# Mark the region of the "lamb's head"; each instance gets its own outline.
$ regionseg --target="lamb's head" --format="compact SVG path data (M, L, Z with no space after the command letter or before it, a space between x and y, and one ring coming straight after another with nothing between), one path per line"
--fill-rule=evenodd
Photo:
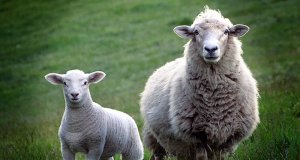
M65 98L66 101L71 104L79 104L90 98L89 85L89 84L93 83L97 83L102 80L105 76L105 73L101 71L91 72L93 73L87 73L87 74L79 70L71 70L64 74L50 73L45 76L45 79L51 83L55 85L59 85L59 84L63 85L64 92ZM79 106L81 105L77 105L75 106Z
M191 26L184 25L175 27L174 32L179 36L183 38L192 39L191 44L192 42L197 53L202 57L205 62L210 63L217 63L222 57L226 51L228 39L235 37L240 37L244 35L248 32L249 28L248 26L240 24L234 25L231 23L229 19L223 17L219 11L212 10L205 6L205 11L201 12L196 18Z

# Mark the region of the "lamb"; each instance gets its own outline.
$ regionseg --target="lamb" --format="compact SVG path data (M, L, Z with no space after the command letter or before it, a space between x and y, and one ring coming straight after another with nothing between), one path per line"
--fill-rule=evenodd
M64 74L50 73L45 76L46 80L55 85L63 84L65 103L65 112L64 112L59 130L59 134L61 145L62 155L64 160L75 160L75 153L80 152L86 154L88 160L113 160L113 156L117 153L121 153L123 160L143 160L143 147L135 121L128 115L122 112L115 110L101 107L100 105L92 101L89 89L89 84L97 83L105 77L105 72L98 71L87 74L79 70L71 70Z
M241 55L242 54L241 43L238 39L248 32L249 27L241 24L233 25L229 19L223 17L219 11L213 10L205 6L205 10L198 15L191 26L178 26L174 28L174 32L179 36L183 38L190 39L185 46L184 56L166 64L154 72L147 81L145 88L141 96L141 113L144 119L144 123L143 140L145 145L153 154L151 158L157 160L161 160L168 154L176 156L179 159L191 160L222 159L234 152L240 142L251 135L259 123L258 102L258 91L256 82Z

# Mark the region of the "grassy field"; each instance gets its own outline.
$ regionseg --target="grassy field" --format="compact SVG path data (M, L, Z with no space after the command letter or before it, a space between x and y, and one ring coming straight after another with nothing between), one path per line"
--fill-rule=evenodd
M77 68L87 72L102 70L107 73L106 79L99 84L91 86L91 90L94 101L98 102L103 106L114 108L128 113L133 116L141 131L143 123L139 111L139 96L149 75L157 68L166 62L182 55L183 47L186 41L176 36L172 30L176 25L191 24L194 18L203 8L205 4L222 11L223 15L230 18L233 23L241 23L249 25L251 30L243 39L244 57L258 82L261 96L260 103L260 111L261 123L251 138L242 143L230 160L300 160L300 150L300 33L299 29L300 21L298 0L281 1L277 0L257 0L251 1L241 0L213 1L147 0L143 1L133 0L121 0L117 1L99 0L74 1L58 0L49 1L33 0L0 0L0 129L0 159L7 160L31 159L61 159L59 142L57 132L64 109L64 101L61 87L53 86L44 80L44 75L50 72L56 72L63 73L68 70ZM145 160L151 155L146 151ZM77 159L84 159L81 154Z

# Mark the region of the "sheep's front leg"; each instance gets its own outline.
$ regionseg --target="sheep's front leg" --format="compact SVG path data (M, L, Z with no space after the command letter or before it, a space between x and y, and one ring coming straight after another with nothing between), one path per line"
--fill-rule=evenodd
M196 153L196 160L207 160L208 159L207 154L207 152L205 146L204 147L203 143L198 143L196 146L196 151L195 149Z
M221 150L223 154L227 154L232 155L237 147L238 143L245 137L243 134L239 133L235 133L233 136L229 137L227 141L223 144L220 146L220 150Z
M75 153L72 152L66 144L62 144L61 147L62 152L63 160L75 160Z

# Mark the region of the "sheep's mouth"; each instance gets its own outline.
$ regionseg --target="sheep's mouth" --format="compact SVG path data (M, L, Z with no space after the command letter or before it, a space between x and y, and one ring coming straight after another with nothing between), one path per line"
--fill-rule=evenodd
M74 101L78 101L80 99L76 98L73 98L70 100Z
M207 60L213 61L218 59L220 57L215 56L217 57L213 57L209 56L211 57L205 57L206 61Z

